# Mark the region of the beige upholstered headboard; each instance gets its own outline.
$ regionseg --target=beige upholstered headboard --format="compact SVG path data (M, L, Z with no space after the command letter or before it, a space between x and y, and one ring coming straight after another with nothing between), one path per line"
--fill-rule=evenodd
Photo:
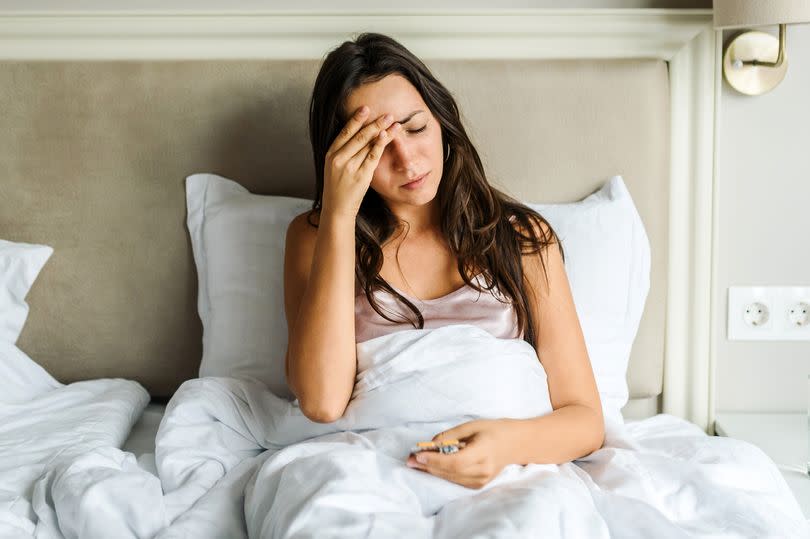
M201 355L201 324L196 312L196 276L185 220L184 177L195 172L212 172L237 180L255 193L312 197L313 168L306 130L308 100L319 60L234 60L188 61L0 61L0 238L52 245L55 251L28 296L30 314L18 345L63 382L98 377L124 377L140 380L155 397L168 397L181 382L196 375ZM426 62L457 98L466 122L493 184L528 202L576 201L593 191L611 175L622 174L634 198L652 243L651 289L630 364L629 380L632 400L656 399L662 390L665 323L670 130L668 64L660 59L578 60L446 60Z

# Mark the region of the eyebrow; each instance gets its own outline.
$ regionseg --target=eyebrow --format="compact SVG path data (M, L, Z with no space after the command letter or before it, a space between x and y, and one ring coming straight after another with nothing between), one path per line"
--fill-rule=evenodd
M412 112L406 117L398 121L398 123L402 124L406 123L411 120L411 118L417 114L424 112L424 110L419 110Z

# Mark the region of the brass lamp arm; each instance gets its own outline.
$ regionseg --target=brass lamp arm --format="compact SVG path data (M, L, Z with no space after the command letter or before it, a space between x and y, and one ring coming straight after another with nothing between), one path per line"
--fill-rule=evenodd
M774 62L758 60L757 59L749 60L740 60L734 61L735 65L746 65L770 67L778 67L782 65L784 58L784 54L786 38L786 24L779 24L779 46L777 58Z

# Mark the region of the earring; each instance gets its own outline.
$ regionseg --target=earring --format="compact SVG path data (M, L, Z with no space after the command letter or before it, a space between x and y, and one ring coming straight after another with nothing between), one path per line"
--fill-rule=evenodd
M448 143L447 146L446 156L444 160L446 163L449 158L451 148L450 147Z

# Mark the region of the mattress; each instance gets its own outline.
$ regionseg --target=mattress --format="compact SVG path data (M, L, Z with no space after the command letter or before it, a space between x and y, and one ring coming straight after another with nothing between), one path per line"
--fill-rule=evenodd
M159 425L166 409L166 404L150 402L145 408L143 412L135 424L121 448L124 451L129 452L135 455L140 466L151 473L157 475L154 459L155 447L155 442Z

